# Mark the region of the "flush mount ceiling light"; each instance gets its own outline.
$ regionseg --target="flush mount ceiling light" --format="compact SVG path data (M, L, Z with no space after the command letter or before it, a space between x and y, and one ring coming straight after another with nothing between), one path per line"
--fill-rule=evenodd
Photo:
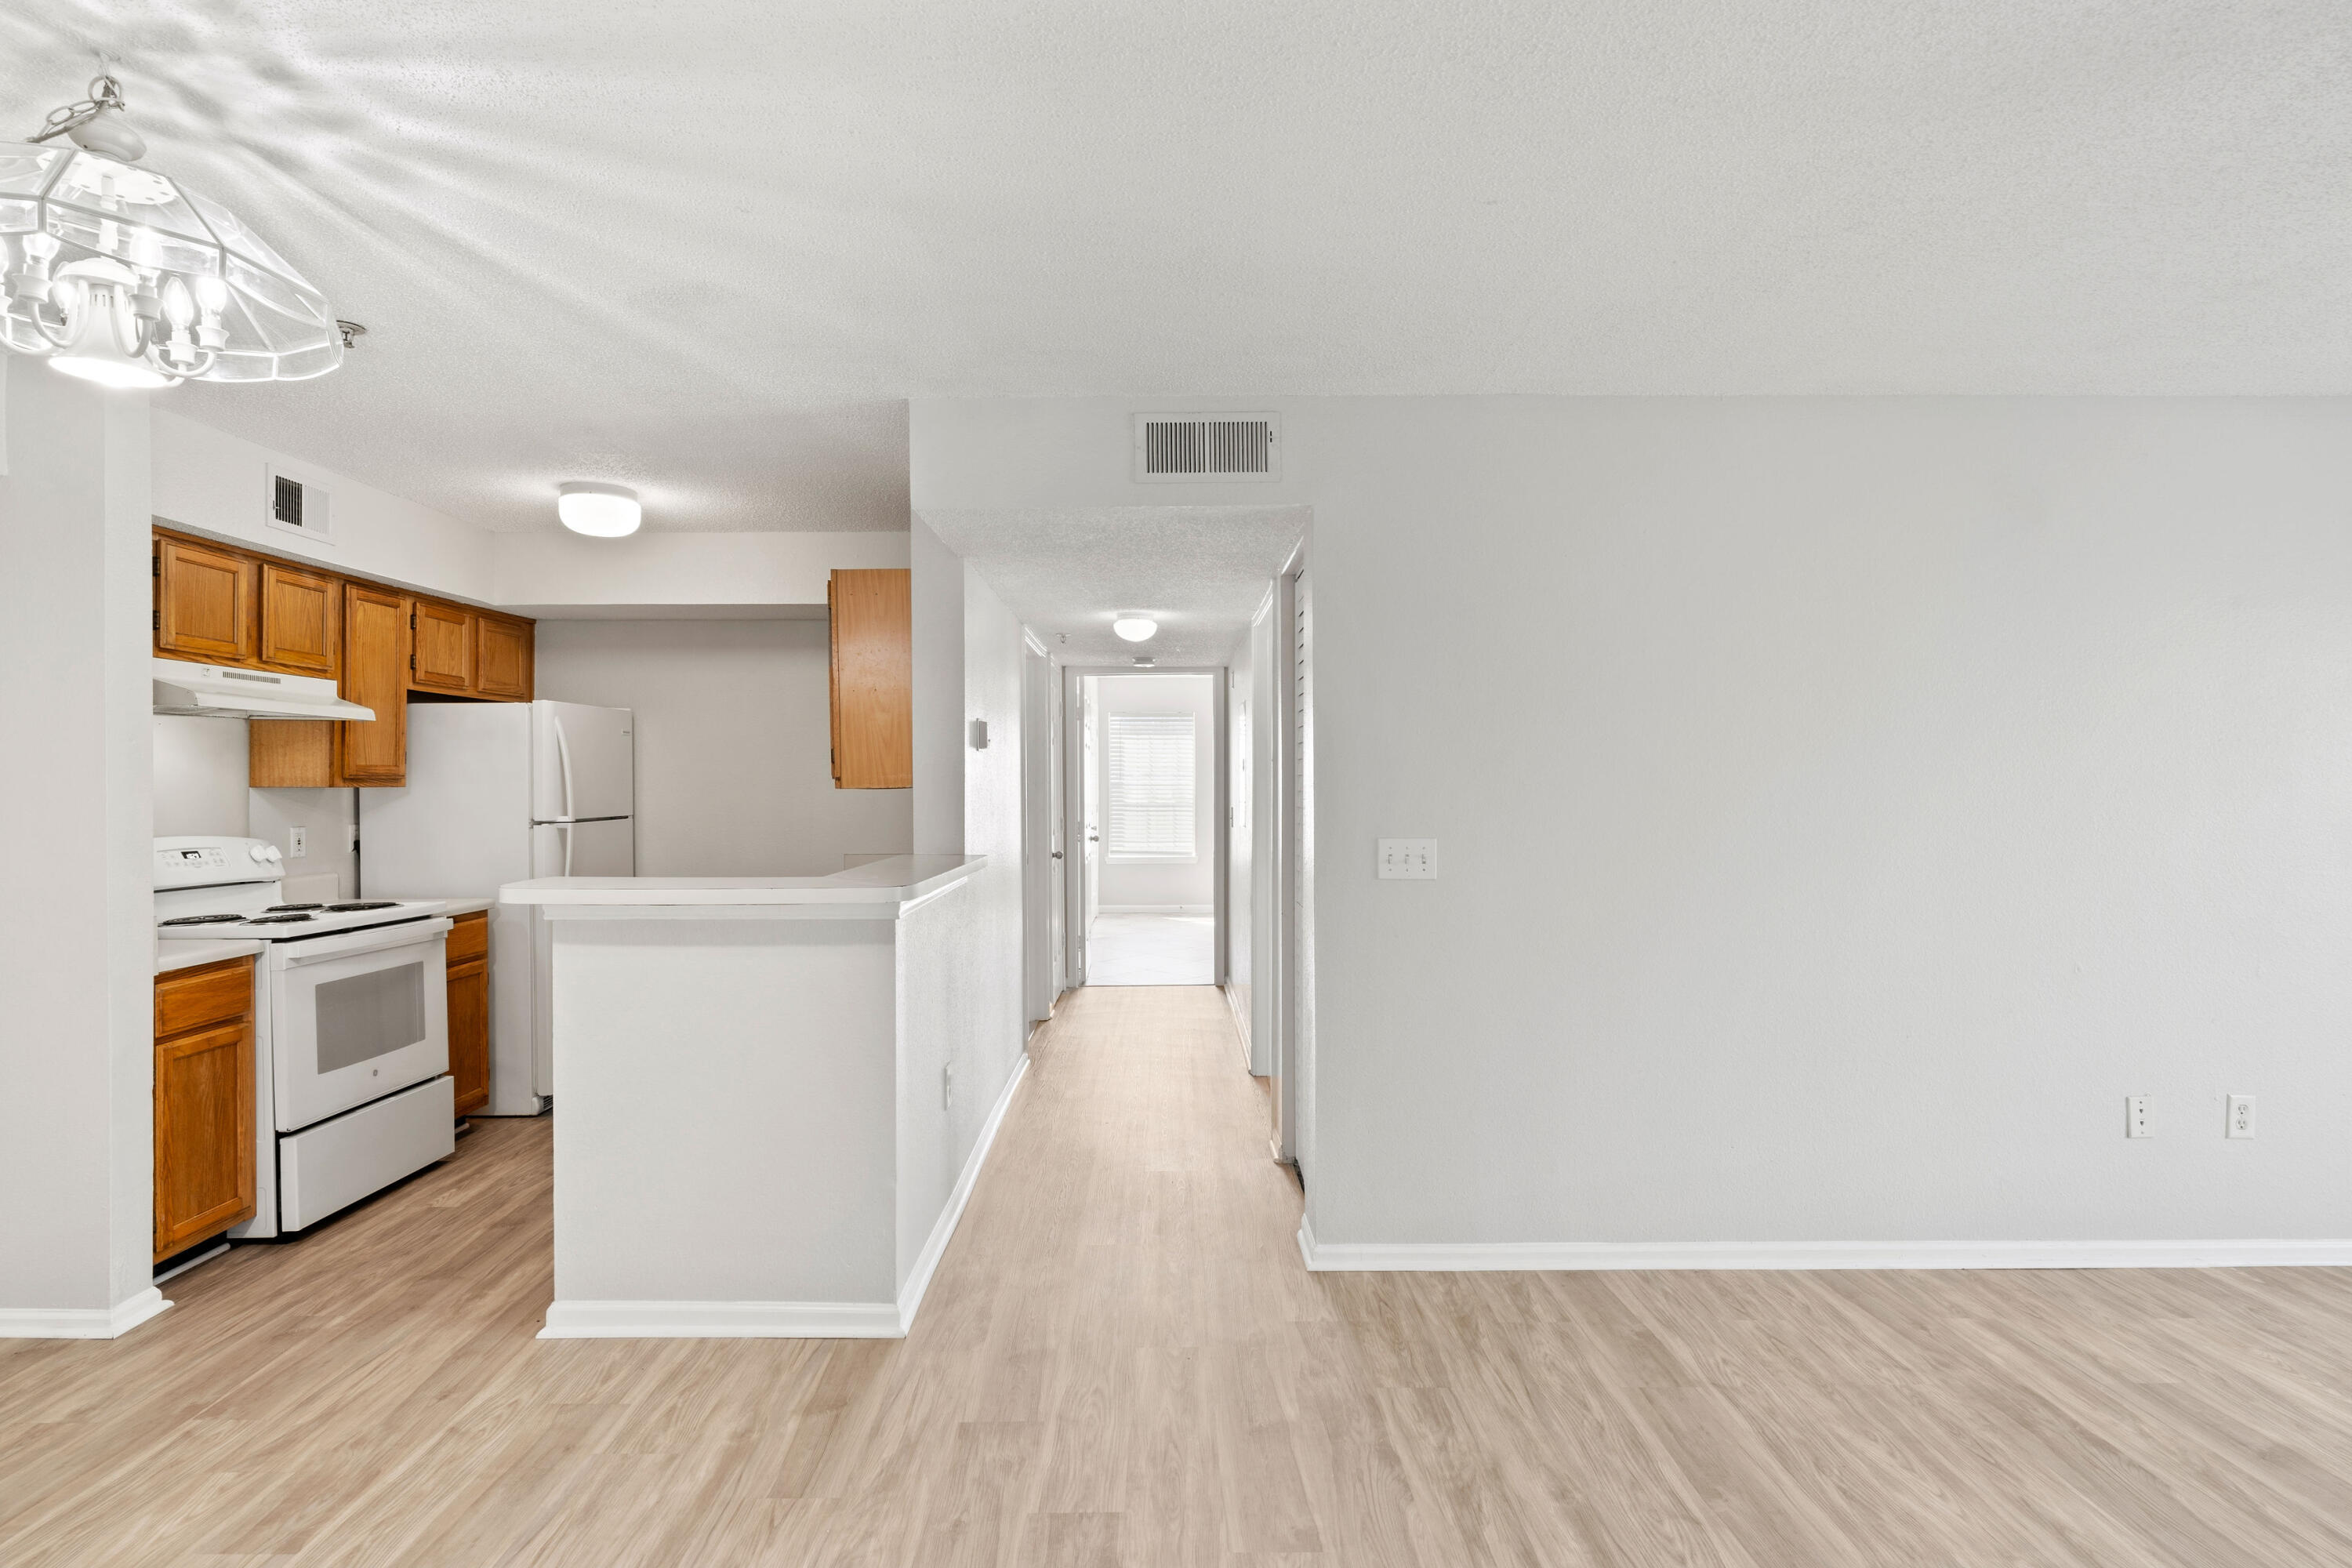
M559 487L558 515L563 525L573 531L595 537L621 537L635 532L641 523L642 509L635 490L619 485L588 482L565 482Z
M114 387L160 387L190 379L227 382L307 379L340 365L346 342L324 298L235 216L164 174L139 167L145 142L121 118L123 100L113 78L95 78L88 100L54 110L40 132L25 143L0 145L0 341L17 352L48 358L58 371Z
M1158 624L1155 620L1138 612L1119 612L1112 623L1112 629L1118 637L1130 642L1139 642L1147 640L1156 634Z

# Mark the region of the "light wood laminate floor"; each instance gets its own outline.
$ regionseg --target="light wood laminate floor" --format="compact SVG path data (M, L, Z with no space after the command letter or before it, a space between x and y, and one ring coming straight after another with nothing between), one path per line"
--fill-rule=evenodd
M548 1125L488 1121L452 1161L295 1247L244 1248L170 1285L177 1308L117 1343L0 1342L0 1563L47 1564L1718 1564L1744 1568L1931 1564L2220 1568L2352 1563L2352 1281L2336 1271L1308 1276L1296 1254L1297 1189L1265 1156L1265 1098L1240 1074L1222 995L1187 987L1081 992L1049 1027L913 1335L904 1342L537 1342L550 1289Z

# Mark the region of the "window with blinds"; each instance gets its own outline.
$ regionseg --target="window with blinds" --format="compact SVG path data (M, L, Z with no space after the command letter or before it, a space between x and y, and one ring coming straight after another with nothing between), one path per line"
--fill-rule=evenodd
M1190 861L1195 859L1195 721L1192 715L1112 715L1108 717L1109 833L1108 852L1114 860Z

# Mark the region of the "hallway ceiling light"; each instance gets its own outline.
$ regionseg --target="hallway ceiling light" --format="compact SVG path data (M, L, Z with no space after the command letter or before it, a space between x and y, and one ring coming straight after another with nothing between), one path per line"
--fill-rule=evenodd
M121 117L124 104L116 80L104 75L92 80L89 100L54 110L39 132L24 143L0 145L0 342L17 352L47 358L58 371L113 387L162 387L189 379L227 382L308 379L332 371L341 363L345 342L324 298L235 216L166 175L136 166L145 142Z
M1150 639L1157 632L1157 621L1135 612L1121 612L1112 624L1112 629L1121 639L1132 642L1140 642Z
M641 522L643 510L635 491L626 487L610 484L577 481L562 483L559 488L558 514L562 525L575 532L594 537L621 537L635 532Z

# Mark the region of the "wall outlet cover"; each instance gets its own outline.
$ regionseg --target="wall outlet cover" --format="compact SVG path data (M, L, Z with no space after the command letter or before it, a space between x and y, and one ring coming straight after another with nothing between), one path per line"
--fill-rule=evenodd
M289 858L301 858L307 857L307 827L302 825L289 827L288 853Z
M2248 1094L2231 1094L2227 1101L2228 1116L2224 1135L2232 1139L2252 1139L2255 1135L2255 1097Z
M2144 1139L2152 1136L2149 1096L2135 1095L2126 1098L2126 1138Z
M1378 841L1377 876L1381 879L1436 879L1437 840L1432 838L1382 838Z

